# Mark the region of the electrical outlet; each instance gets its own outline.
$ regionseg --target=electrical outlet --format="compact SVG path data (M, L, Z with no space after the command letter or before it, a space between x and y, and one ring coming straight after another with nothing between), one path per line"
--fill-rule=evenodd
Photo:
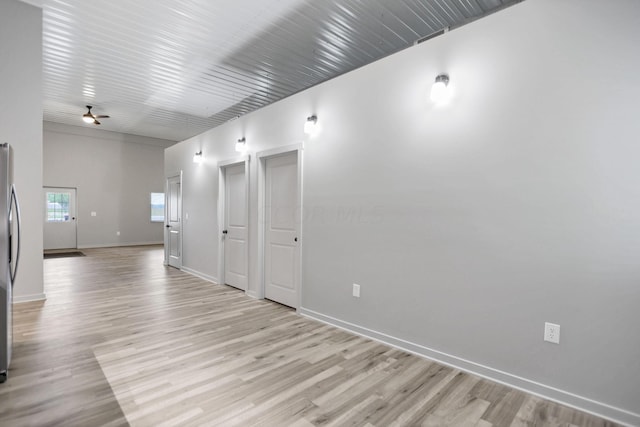
M359 298L360 296L360 285L354 283L353 286L353 296Z
M120 231L117 231L116 234L118 236L120 236Z
M97 212L93 211L92 210L91 215L92 217L96 217L97 216Z
M544 341L550 342L552 343L559 344L560 340L560 325L555 324L547 322L545 322L544 337Z

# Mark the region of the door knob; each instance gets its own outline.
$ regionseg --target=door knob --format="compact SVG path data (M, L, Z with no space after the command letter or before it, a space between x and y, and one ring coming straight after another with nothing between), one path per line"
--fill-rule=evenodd
M294 239L294 242L297 242L298 240L298 239L296 236Z
M224 229L226 230L223 230L222 233L226 235L227 233L228 235L228 230Z
M168 224L164 227L169 228L170 228L170 225Z

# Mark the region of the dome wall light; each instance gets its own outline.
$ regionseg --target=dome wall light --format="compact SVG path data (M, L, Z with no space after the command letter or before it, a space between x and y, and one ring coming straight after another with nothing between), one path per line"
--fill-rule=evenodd
M242 153L246 152L247 148L246 143L246 138L244 137L240 138L242 139L238 139L235 145L235 151L238 152Z
M450 86L449 88L449 76L446 74L439 74L436 78L431 88L430 97L431 101L439 105L445 104L451 99L452 91Z
M316 115L312 115L307 118L305 123L304 126L304 133L313 136L317 135L319 131L318 119Z
M193 162L197 164L199 164L203 162L203 154L201 149L200 151L196 152L193 157Z

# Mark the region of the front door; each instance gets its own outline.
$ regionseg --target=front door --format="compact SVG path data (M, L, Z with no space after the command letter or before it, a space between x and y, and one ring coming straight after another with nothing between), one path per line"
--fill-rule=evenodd
M243 290L247 290L247 224L245 164L243 163L238 165L225 167L225 211L223 236L224 240L224 264L225 272L224 276L226 284L230 285Z
M178 175L167 179L166 203L166 223L165 225L166 237L165 241L167 246L165 247L167 261L168 265L177 268L181 268L182 263L181 256L181 218L182 214L181 201L181 176Z
M298 170L297 151L289 154L266 159L265 216L265 297L285 305L293 307L298 307L298 265L299 261L298 252L298 221L296 220L298 187Z
M76 188L62 188L44 187L44 226L43 245L45 250L77 248L76 194Z

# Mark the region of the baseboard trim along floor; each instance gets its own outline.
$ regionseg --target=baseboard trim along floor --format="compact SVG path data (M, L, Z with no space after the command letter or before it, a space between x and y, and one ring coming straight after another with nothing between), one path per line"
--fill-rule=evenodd
M217 278L198 271L187 267L182 266L180 270L187 273L202 279L215 284L219 284L218 280Z
M314 311L306 308L300 308L297 312L301 315L364 337L369 338L393 347L487 379L579 410L600 417L631 427L640 425L640 415L562 390L552 387L496 369L404 340Z
M14 295L13 298L13 303L15 304L31 302L39 301L43 301L47 299L45 293L39 293L41 294L23 295L25 296L19 295Z

